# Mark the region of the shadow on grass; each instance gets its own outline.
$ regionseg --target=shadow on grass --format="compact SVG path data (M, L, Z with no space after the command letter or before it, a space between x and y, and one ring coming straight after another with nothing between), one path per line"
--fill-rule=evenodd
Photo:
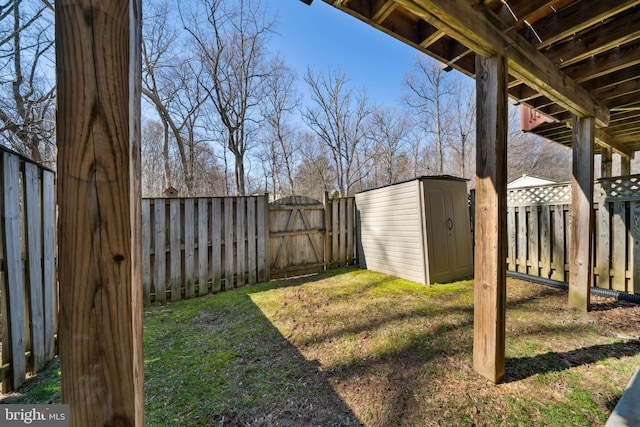
M251 299L250 294L302 284L300 278L233 290L192 300L178 302L148 310L145 315L145 398L147 426L228 426L317 425L356 426L362 423L331 386L316 361L306 359L278 330ZM305 284L318 279L308 278L303 280Z
M549 352L530 357L512 358L507 358L505 362L506 372L504 382L507 383L522 380L537 374L542 374L560 371L610 358L632 357L640 353L640 341L636 340L624 342L617 342L609 344L595 345L565 352Z
M614 310L615 309L620 309L637 307L639 305L632 302L621 300L617 300L612 302L602 302L604 303L592 302L590 305L590 311L594 312Z

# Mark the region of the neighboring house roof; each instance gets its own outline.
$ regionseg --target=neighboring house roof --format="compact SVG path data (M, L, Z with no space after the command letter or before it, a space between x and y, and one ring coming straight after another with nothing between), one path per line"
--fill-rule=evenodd
M551 180L530 176L523 174L522 176L514 180L507 184L507 188L510 189L544 185L555 184L556 182Z

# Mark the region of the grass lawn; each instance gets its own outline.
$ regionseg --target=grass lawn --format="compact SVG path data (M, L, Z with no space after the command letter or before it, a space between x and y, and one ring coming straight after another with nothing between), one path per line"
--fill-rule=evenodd
M197 299L147 308L144 316L146 423L150 426L272 425L297 426L363 425L371 426L476 425L584 426L603 425L640 361L640 306L593 297L593 311L583 314L567 310L566 292L509 278L508 283L506 381L494 386L472 372L473 307L472 281L426 286L360 269L338 269L314 276L267 283ZM60 401L58 365L54 363L49 370L30 380L19 393L4 398L3 403L42 403Z

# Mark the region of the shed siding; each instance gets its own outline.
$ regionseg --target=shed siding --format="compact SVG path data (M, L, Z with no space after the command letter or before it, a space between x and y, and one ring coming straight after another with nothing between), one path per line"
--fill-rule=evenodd
M426 284L425 269L425 255L423 243L423 223L421 211L421 200L419 192L419 181L416 180L368 192L356 194L356 206L358 217L358 256L361 267L391 275Z

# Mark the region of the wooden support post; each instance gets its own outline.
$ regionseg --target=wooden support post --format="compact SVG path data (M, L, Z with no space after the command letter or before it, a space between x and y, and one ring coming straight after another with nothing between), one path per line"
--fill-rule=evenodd
M59 253L60 309L59 345L62 377L62 402L70 405L70 426L144 425L142 326L140 167L140 80L141 0L61 0L56 2L57 139L58 147Z
M602 147L601 152L601 178L607 178L612 177L613 155L613 150L609 147Z
M625 156L620 156L620 176L626 176L631 175L631 160L629 157Z
M594 118L581 118L573 116L573 146L572 209L572 217L570 233L570 255L569 306L582 311L588 311L590 299L590 289L593 279L591 258L593 221L593 180Z
M506 224L507 210L506 206L507 98L507 66L504 57L496 56L486 59L477 54L476 62L477 125L476 212L474 310L474 370L494 383L498 382L504 377L505 354L506 266L507 244Z

